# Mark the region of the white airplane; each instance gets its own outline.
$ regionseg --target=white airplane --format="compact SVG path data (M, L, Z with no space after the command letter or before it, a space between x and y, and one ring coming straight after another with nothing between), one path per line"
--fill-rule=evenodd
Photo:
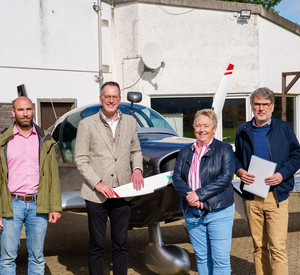
M160 221L170 222L184 218L179 210L179 196L173 187L171 177L178 153L183 146L193 143L194 139L179 137L165 119L152 109L134 103L141 102L141 93L131 92L126 97L130 103L121 103L119 107L122 112L131 115L136 118L138 126L138 134L143 155L143 159L145 188L138 191L134 190L131 183L115 188L115 197L132 197L132 212L130 222L130 227L143 227L148 226L150 246L146 249L145 263L150 270L159 274L187 274L190 270L190 259L184 250L176 246L163 244L159 225ZM48 130L57 142L55 146L60 171L63 206L63 210L70 210L85 211L85 202L80 196L80 191L83 179L79 173L74 162L74 148L78 124L82 119L98 112L101 105L95 104L72 110L61 117ZM234 65L229 64L220 83L213 101L212 107L220 118Z
M145 179L145 187L138 191L134 189L132 183L115 188L114 187L115 196L116 198L123 197L131 197L144 195L152 193L156 190L163 188L172 183L171 177L174 171L170 171L166 172L160 174L151 176ZM215 94L213 99L212 108L215 112L219 121L225 101L226 95L228 91L231 77L234 68L234 64L229 64L226 70Z

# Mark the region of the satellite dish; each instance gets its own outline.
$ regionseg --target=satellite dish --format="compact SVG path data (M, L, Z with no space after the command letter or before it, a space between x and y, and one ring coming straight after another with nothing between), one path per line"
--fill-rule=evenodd
M157 44L153 43L148 43L144 48L143 50L142 57L143 62L146 67L152 70L155 70L161 67L163 60L162 62L163 57L162 52L160 48Z

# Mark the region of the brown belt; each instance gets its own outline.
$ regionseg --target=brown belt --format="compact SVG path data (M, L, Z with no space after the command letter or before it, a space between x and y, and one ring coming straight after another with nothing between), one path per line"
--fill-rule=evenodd
M35 195L21 195L11 194L11 198L14 199L20 200L26 202L32 202L36 200L37 196Z

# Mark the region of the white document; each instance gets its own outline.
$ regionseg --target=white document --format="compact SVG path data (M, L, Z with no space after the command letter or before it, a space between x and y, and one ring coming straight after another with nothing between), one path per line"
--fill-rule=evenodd
M168 171L170 172L166 172L148 177L144 179L144 188L141 188L141 190L136 190L133 188L133 184L132 182L115 188L113 188L115 196L115 198L125 198L144 195L149 194L166 187L167 186L172 183L172 179L173 171Z
M244 184L244 190L261 197L266 198L268 194L270 186L265 183L265 178L272 176L274 174L276 167L277 164L267 160L261 158L254 155L252 155L250 163L248 170L248 172L255 175L255 179L254 183L250 184Z

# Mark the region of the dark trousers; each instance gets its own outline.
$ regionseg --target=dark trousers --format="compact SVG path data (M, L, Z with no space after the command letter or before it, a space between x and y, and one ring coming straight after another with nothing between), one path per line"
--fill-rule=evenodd
M108 216L110 220L112 251L113 275L126 275L128 266L128 254L127 243L128 227L131 210L131 203L122 199L107 199L103 204L86 201L90 238L88 254L89 270L90 275L104 275L104 252L106 229L106 227Z

